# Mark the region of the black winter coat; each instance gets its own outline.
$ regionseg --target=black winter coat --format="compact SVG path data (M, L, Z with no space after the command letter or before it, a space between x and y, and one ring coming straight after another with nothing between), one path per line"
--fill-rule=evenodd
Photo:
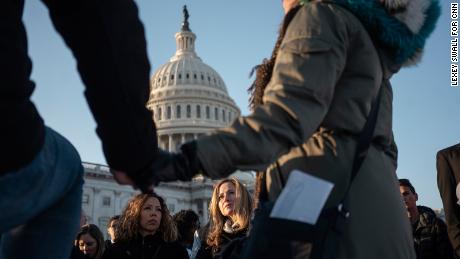
M225 247L227 245L233 240L245 237L247 232L247 229L238 232L232 233L223 232L221 236L221 245L218 247L212 247L208 245L207 246L206 239L202 241L202 244L196 255L195 259L212 259L221 258L220 256L222 251ZM226 254L230 254L230 252L226 250Z
M158 235L148 235L144 237L140 237L130 241L122 241L116 242L106 250L104 254L103 259L189 259L186 249L176 242L168 243L162 240L162 238Z
M446 225L441 219L437 217L433 210L424 206L417 206L419 213L419 219L415 226L413 224L414 247L417 255L417 259L453 259L454 253L447 234Z

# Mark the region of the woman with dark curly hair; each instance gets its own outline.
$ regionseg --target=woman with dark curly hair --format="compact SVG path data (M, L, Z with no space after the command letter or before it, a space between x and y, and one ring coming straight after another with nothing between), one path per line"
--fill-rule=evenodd
M210 219L206 237L201 247L197 252L196 259L219 258L221 252L224 246L234 239L246 236L252 212L252 200L248 191L244 185L236 179L232 178L230 179L225 179L216 184L212 196L209 208L210 214Z
M188 259L187 251L181 245L176 242L177 238L177 229L171 217L168 209L163 199L155 193L141 194L136 196L128 204L121 216L117 230L116 237L116 242L104 253L104 258L111 259L145 258L154 259L167 259L171 258L184 259Z

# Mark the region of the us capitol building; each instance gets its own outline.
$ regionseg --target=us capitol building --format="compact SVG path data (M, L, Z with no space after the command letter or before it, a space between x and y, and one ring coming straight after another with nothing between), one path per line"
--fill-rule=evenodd
M189 16L185 6L184 8L184 19L181 30L175 36L177 47L176 53L168 62L157 69L151 79L150 86L150 97L146 107L153 112L153 119L157 127L158 143L161 148L170 151L176 151L180 144L198 137L213 129L230 125L232 121L240 115L240 111L233 100L228 94L225 83L217 72L201 60L195 52L195 45L196 35L190 30L188 20ZM83 163L85 171L85 182L83 196L82 207L86 214L88 222L98 225L105 234L106 225L111 216L120 214L130 199L139 192L128 186L121 186L117 184L106 166L88 163ZM172 214L184 209L191 209L198 213L203 226L208 218L208 206L215 181L197 175L191 182L180 182L162 183L154 190L164 198L168 207ZM254 183L254 175L249 172L236 172L233 176L239 179L252 191Z

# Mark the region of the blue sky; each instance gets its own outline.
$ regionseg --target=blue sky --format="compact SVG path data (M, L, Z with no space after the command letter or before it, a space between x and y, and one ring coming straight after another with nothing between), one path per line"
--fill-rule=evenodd
M197 35L196 50L203 61L214 68L223 78L230 94L244 114L248 114L247 102L248 96L246 89L252 81L248 77L251 68L260 63L262 59L270 56L283 13L280 1L254 0L249 1L193 0L172 0L164 1L138 0L140 15L145 27L149 58L152 66L151 74L173 55L176 49L174 35L180 28L182 20L182 6L187 3L190 15L190 28ZM435 157L437 150L460 142L460 122L457 114L460 110L460 88L450 87L450 2L442 0L443 13L435 31L427 43L422 63L415 67L403 69L392 80L394 92L394 131L399 150L398 178L410 178L419 194L419 203L436 208L442 207L436 183ZM46 123L64 135L75 145L84 161L105 164L100 142L95 133L95 124L83 96L84 88L75 67L75 61L58 34L54 31L46 9L40 1L27 1L23 19L28 33L29 45L29 53L33 61L32 78L37 84L33 99Z

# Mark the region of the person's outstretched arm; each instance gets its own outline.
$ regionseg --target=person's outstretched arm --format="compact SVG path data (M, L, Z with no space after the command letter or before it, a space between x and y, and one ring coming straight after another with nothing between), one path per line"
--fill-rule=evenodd
M151 112L147 110L146 105L149 94L149 79L150 67L147 56L145 39L143 26L138 16L138 11L134 1L130 0L43 0L49 9L51 18L56 29L61 35L77 60L77 67L85 86L85 96L97 124L96 132L101 140L104 153L108 164L111 168L134 175L148 167L155 158L157 151L157 138Z

